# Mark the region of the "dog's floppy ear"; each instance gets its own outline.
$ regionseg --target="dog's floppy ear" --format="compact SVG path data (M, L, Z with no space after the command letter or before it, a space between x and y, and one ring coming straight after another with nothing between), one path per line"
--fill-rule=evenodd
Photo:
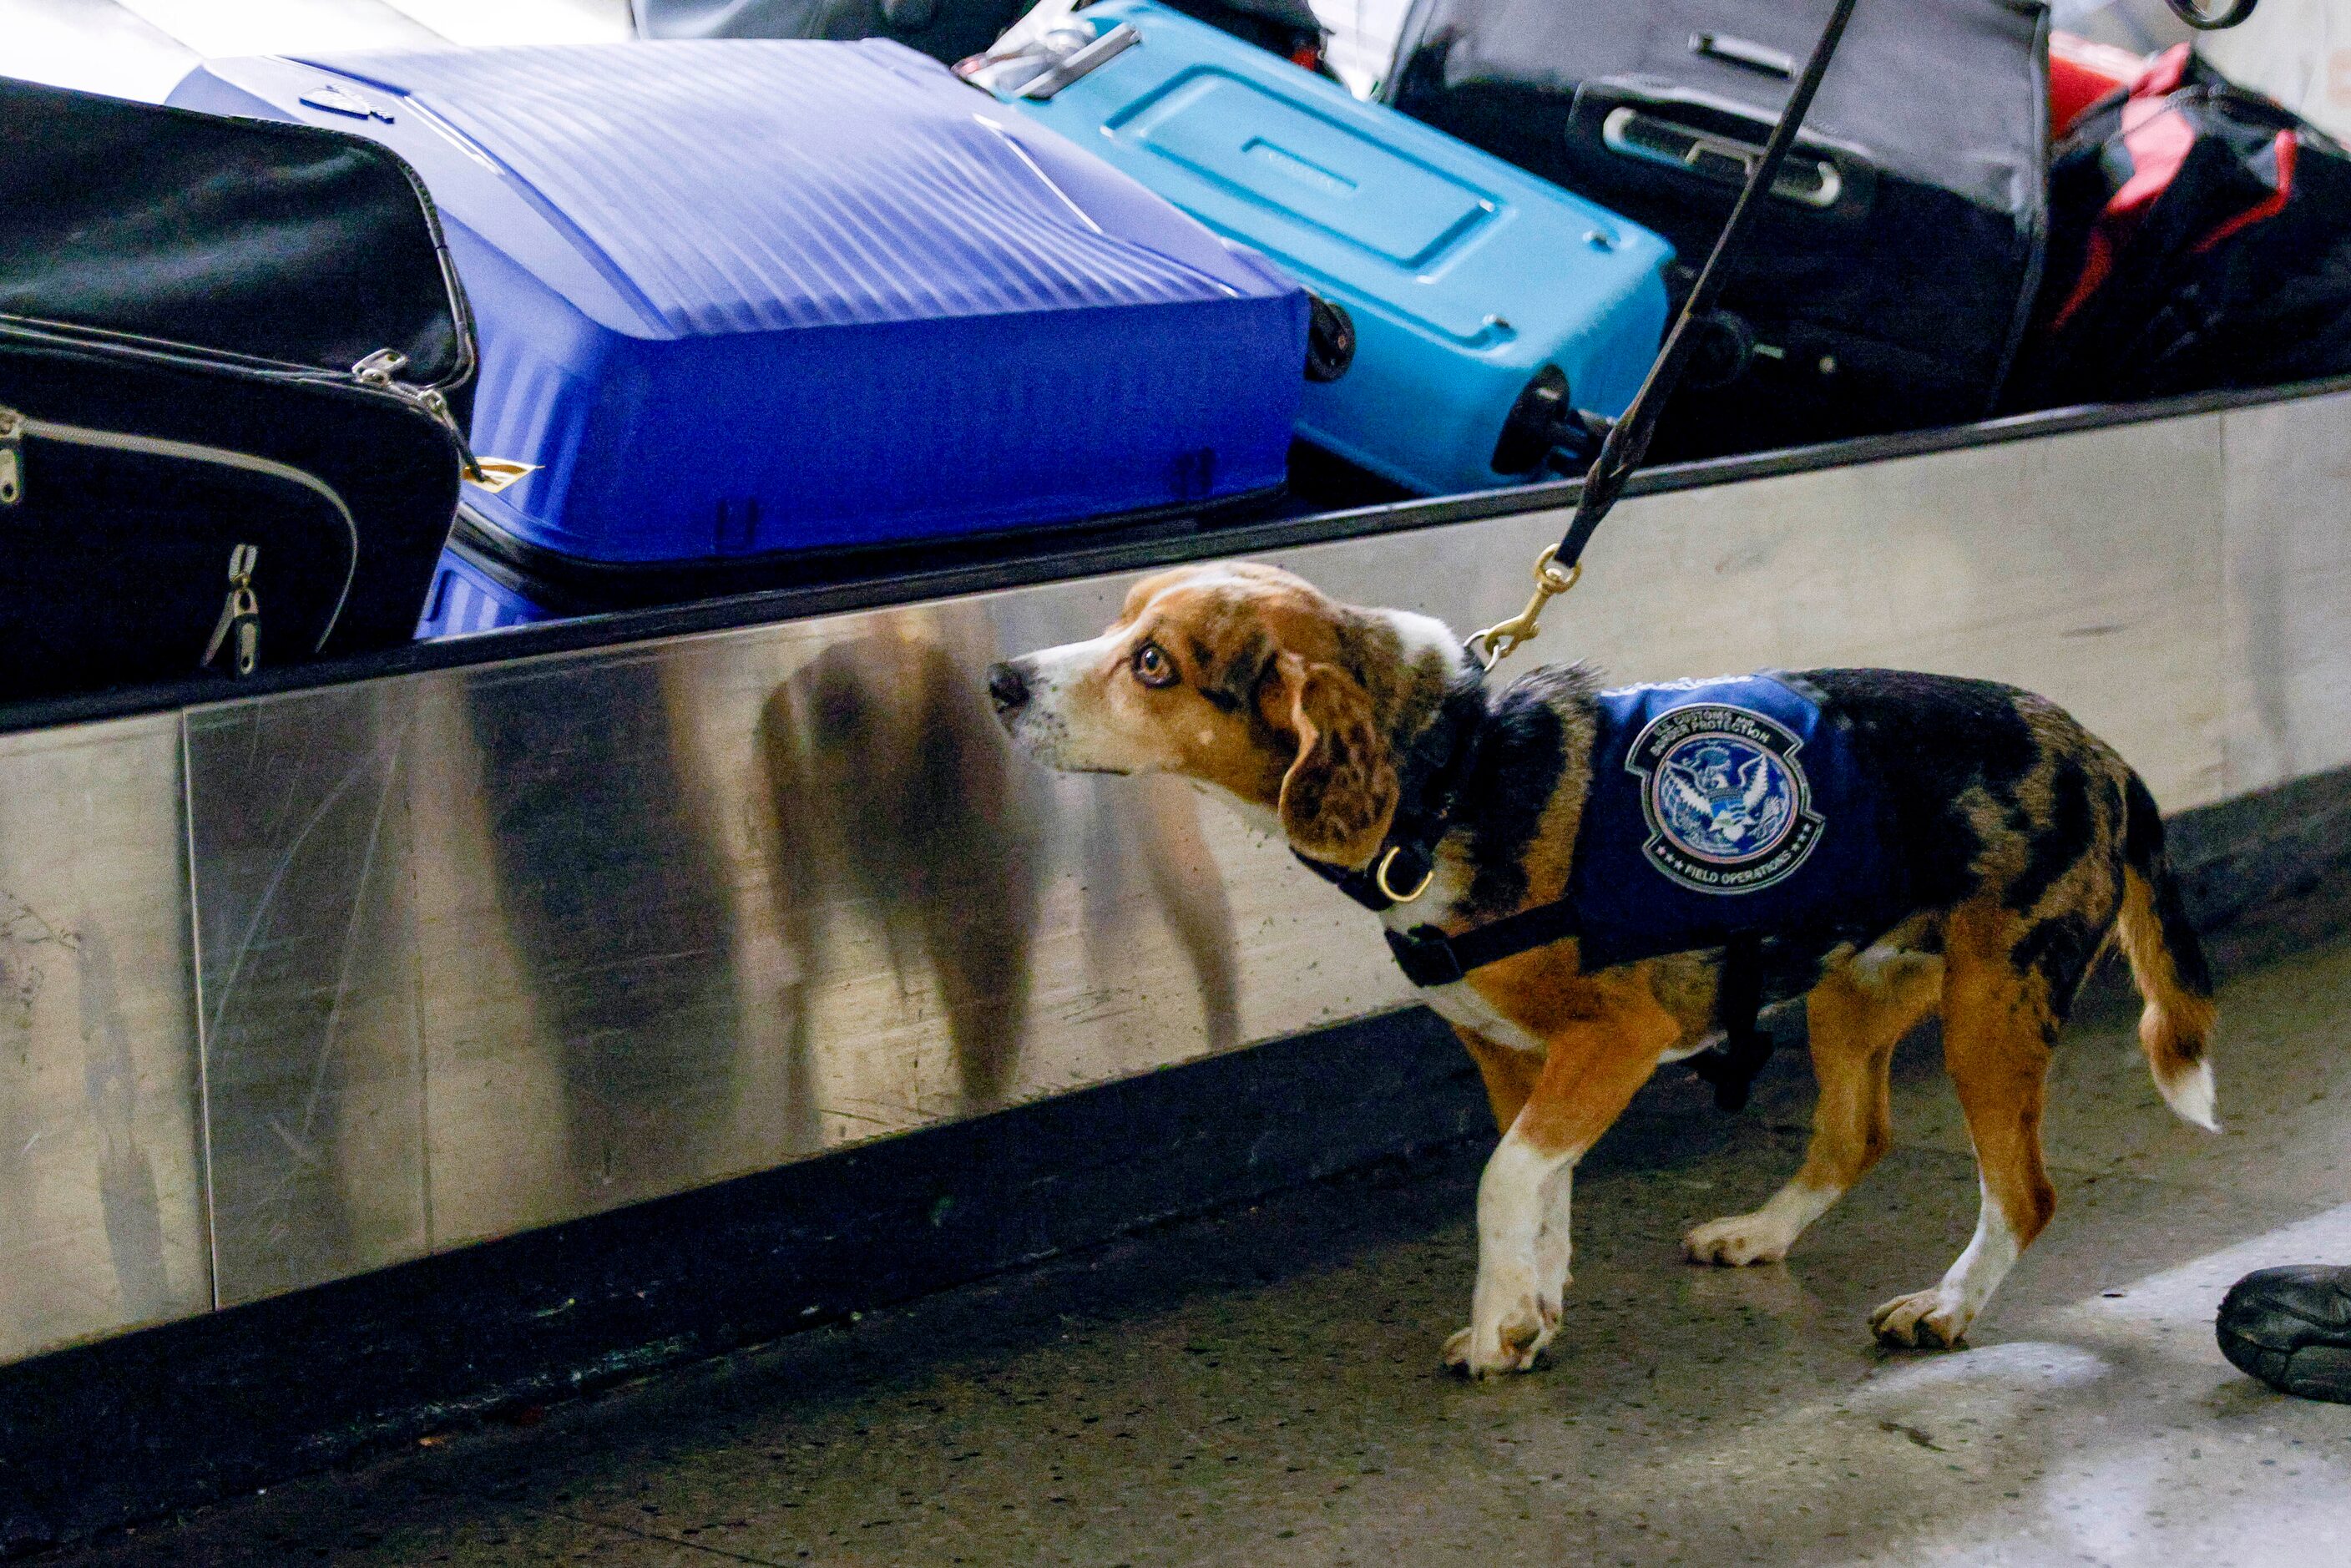
M1362 685L1335 665L1308 663L1288 651L1277 656L1274 671L1279 692L1267 695L1288 711L1267 716L1296 735L1297 753L1281 783L1277 806L1290 844L1312 858L1352 867L1366 864L1384 841L1398 802L1398 779L1386 739L1374 726L1371 700Z

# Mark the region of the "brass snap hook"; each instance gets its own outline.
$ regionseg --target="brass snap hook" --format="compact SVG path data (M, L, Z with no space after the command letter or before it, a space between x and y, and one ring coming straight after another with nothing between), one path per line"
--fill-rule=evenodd
M1471 636L1468 646L1489 673L1522 643L1538 635L1540 617L1550 600L1571 590L1580 579L1583 570L1580 562L1562 572L1553 563L1559 546L1548 547L1538 559L1533 572L1536 588L1525 609L1517 616L1499 622Z
M1416 886L1408 892L1401 892L1391 885L1389 878L1393 863L1402 851L1402 845L1389 848L1379 862L1374 874L1374 884L1382 894L1395 904L1410 904L1425 894L1433 882L1435 868L1433 862Z

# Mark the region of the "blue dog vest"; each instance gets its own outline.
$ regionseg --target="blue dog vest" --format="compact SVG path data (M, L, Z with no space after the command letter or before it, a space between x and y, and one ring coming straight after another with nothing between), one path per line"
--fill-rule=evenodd
M1599 729L1568 893L1586 969L1677 951L1714 947L1744 932L1828 934L1861 930L1899 915L1895 857L1888 854L1882 788L1869 774L1848 724L1823 711L1821 696L1788 676L1756 674L1631 687L1598 694Z
M1763 937L1872 936L1905 908L1899 860L1889 852L1882 780L1873 779L1847 723L1823 710L1823 698L1793 676L1765 674L1625 688L1598 694L1589 784L1566 895L1453 936L1429 925L1387 936L1399 964L1416 986L1445 985L1498 959L1575 936L1587 971L1677 952L1729 946L1751 972ZM1431 847L1449 823L1451 788L1429 802L1425 778L1408 788L1410 802L1371 869L1353 873L1307 859L1305 862L1369 908L1385 910L1426 883Z
M1773 1046L1757 1022L1763 996L1766 939L1868 939L1905 912L1901 862L1889 849L1883 780L1873 778L1848 723L1823 710L1823 698L1792 675L1759 674L1626 688L1598 694L1592 769L1565 895L1455 936L1426 925L1386 936L1405 977L1420 988L1452 984L1483 965L1577 936L1586 971L1677 952L1722 949L1715 1009L1725 1041L1690 1060L1724 1111L1738 1111ZM1458 690L1405 764L1395 825L1369 868L1356 872L1299 857L1367 908L1384 910L1426 888L1434 844L1449 824L1468 733L1484 712L1482 696L1472 687Z

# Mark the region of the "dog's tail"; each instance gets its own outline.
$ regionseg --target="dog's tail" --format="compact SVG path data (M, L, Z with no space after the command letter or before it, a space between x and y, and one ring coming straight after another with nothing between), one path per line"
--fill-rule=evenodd
M2216 1132L2214 1084L2205 1046L2215 1019L2212 982L2199 938L2188 919L2181 894L2165 852L2164 830L2155 800L2141 779L2133 772L2126 779L2124 889L2118 921L2120 942L2145 1004L2138 1034L2158 1091L2178 1115L2197 1125Z

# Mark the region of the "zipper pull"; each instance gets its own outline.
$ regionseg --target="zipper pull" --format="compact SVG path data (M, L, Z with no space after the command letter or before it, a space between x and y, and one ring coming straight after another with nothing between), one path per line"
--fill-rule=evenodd
M465 434L460 429L444 394L437 390L427 389L416 395L417 402L444 427L455 444L461 460L461 476L478 483L486 481L485 470L471 447Z
M478 482L484 478L483 471L443 393L436 389L415 389L397 382L395 374L409 364L408 357L397 350L381 348L355 363L351 373L363 384L396 394L420 407L444 427L455 444L460 458L463 477Z
M233 549L228 568L229 588L222 612L200 664L209 668L225 647L231 650L230 674L238 679L252 674L257 666L260 625L257 598L250 583L257 559L257 547L241 543Z
M24 487L22 438L25 423L24 417L15 410L0 407L0 507L15 507L22 500Z
M409 363L408 357L400 351L389 349L381 349L368 355L352 367L352 373L361 383L388 389L392 387L394 376Z

